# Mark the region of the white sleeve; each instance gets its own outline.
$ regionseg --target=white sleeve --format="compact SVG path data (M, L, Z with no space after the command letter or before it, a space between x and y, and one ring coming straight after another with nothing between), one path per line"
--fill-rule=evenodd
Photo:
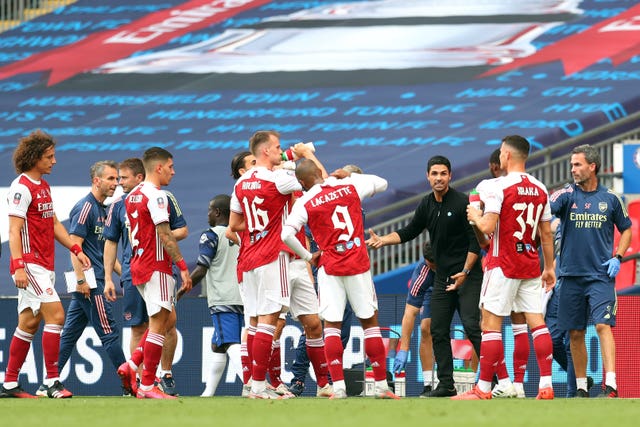
M27 186L16 182L11 185L7 198L8 204L8 215L22 218L26 218L28 208L32 200L31 193Z
M484 213L491 213L500 214L504 196L501 183L502 177L490 180L484 181L480 187L481 200L484 202Z
M286 245L301 258L306 261L311 261L312 255L301 243L296 236L297 231L291 226L286 224L282 227L281 238Z
M308 215L304 205L307 198L303 196L303 197L295 201L292 207L291 211L287 216L285 223L285 225L291 227L297 232L301 230L308 221Z
M168 199L166 194L163 190L153 191L153 192L149 194L149 200L147 206L149 210L153 223L156 225L169 221Z
M309 261L311 258L311 254L302 244L297 238L296 235L308 221L308 215L304 205L307 198L303 196L295 202L282 228L281 237L282 241L293 251L304 260Z
M352 173L349 178L356 189L361 200L366 197L370 197L387 189L388 185L387 180L378 176L369 174L364 174Z
M230 202L230 210L238 214L243 214L242 208L238 198L237 197L235 189L236 189L234 185L233 193L232 191Z
M298 181L293 171L282 169L276 170L275 183L276 187L281 194L290 194L297 191L302 191L301 185Z

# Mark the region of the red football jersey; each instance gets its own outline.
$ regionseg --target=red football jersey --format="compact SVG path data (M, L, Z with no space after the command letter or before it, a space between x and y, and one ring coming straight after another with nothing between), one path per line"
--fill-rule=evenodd
M536 240L539 223L543 221L551 221L550 207L546 187L534 177L526 173L512 172L506 176L486 181L481 184L479 192L485 204L485 213L495 213L499 215L499 220L492 238L492 251L487 265L487 269L501 267L505 277L516 279L528 279L540 276L540 261Z
M350 178L343 179L329 178L322 184L317 184L305 193L303 197L297 200L286 224L299 230L307 223L316 242L322 253L318 265L324 267L327 274L338 276L349 276L364 273L370 269L370 263L367 248L364 242L364 226L361 199L372 195L380 189L386 189L386 180L370 175L353 174Z
M235 186L231 201L231 210L244 216L248 237L247 241L241 241L244 246L239 263L244 271L249 271L272 262L277 259L279 252L288 250L280 238L283 222L286 216L291 198L291 193L302 190L292 171L282 170L271 171L263 167L254 167L239 178Z
M20 174L11 184L8 196L8 215L19 217L25 220L21 233L21 237L23 249L23 262L38 264L50 271L54 271L54 212L50 188L47 182L43 178L39 181L34 181L24 174Z
M125 198L125 206L130 226L130 239L132 251L130 266L133 285L139 285L148 282L155 271L172 275L172 260L164 248L156 231L156 225L165 222L169 222L169 206L166 193L159 188L148 182L142 182L131 191Z

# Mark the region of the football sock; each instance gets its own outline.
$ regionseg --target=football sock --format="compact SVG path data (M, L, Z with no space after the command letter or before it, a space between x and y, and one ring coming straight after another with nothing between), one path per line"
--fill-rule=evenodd
M483 331L481 344L480 373L478 387L484 392L489 392L491 383L497 366L500 361L504 359L504 353L501 333L497 331ZM486 386L487 382L490 386Z
M243 368L241 362L241 355L240 357L241 349L241 345L236 343L231 345L227 349L226 354L229 360L229 369L236 373L241 381L245 380L244 379L243 374Z
M276 327L268 324L258 324L258 326L253 341L252 356L253 354L252 378L255 384L255 381L264 382L266 378L266 374L271 353L273 337ZM260 391L262 390L256 389L254 391Z
M329 371L334 384L335 385L337 381L344 381L343 362L343 354L344 350L340 336L340 329L334 328L325 328L324 331L325 355Z
M47 375L46 376L47 380L51 380L53 384L59 376L58 363L60 344L60 338L62 330L62 325L50 324L45 324L44 326L42 338L42 344L44 357L44 361Z
M247 342L241 344L241 348L240 352L242 367L242 380L243 384L247 384L251 377L251 362L247 348Z
M212 362L211 367L207 381L205 389L201 396L212 396L214 395L220 380L222 377L225 369L227 356L225 353L215 353L215 351L212 355Z
M552 373L553 351L553 347L552 340L547 327L544 324L532 329L533 343L539 370L540 377L551 377Z
M17 384L19 372L28 354L33 337L33 335L16 328L9 349L9 358L5 374L5 387L9 388L16 388ZM16 386L8 387L14 383Z
M278 387L281 383L280 377L281 369L281 354L280 341L276 340L272 342L272 347L268 365L268 370L269 374L270 382L273 387Z
M423 380L424 386L429 386L429 385L433 386L434 389L438 383L437 372L434 370L425 370L427 371L422 371L423 376Z
M130 357L130 365L132 362L135 366L134 370L139 366L140 366L144 358L144 350L147 337L149 333L148 327L142 336L135 350Z
M317 385L322 388L328 383L328 369L325 354L325 346L323 337L311 339L311 338L306 339L306 348L307 354L315 372Z
M364 350L371 363L371 365L374 375L374 380L379 381L386 380L386 350L384 345L379 327L373 327L365 329L364 333Z
M528 330L526 324L516 324L512 326L514 338L513 364L514 376L514 382L518 382L523 383L530 351Z
M605 385L608 386L612 387L613 389L617 390L616 372L606 372L605 377Z
M144 347L144 368L141 380L141 386L143 390L148 390L152 388L154 384L155 376L159 362L161 357L164 340L164 335L148 331Z

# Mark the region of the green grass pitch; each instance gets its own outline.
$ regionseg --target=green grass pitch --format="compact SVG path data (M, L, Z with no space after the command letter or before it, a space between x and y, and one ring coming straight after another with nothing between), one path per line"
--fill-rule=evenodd
M379 400L355 397L337 401L313 398L300 398L282 401L257 401L234 397L216 397L212 398L186 397L175 400L138 400L133 398L76 396L68 400L42 399L0 399L0 418L2 426L109 427L209 426L274 427L392 426L397 427L415 426L428 427L441 426L454 427L458 426L471 427L483 426L502 427L534 426L543 427L576 427L597 426L602 427L637 426L640 413L640 399L558 399L551 401L538 401L534 399L478 401L463 402L446 399L430 399L406 398L399 401Z

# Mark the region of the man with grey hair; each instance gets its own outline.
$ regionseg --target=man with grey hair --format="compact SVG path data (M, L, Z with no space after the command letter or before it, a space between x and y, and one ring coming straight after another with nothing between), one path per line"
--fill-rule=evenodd
M85 270L75 257L70 257L77 284L68 308L61 338L58 366L61 370L69 359L76 343L90 322L98 335L114 367L114 372L126 360L122 348L119 329L115 322L112 310L112 304L103 296L104 286L104 238L102 234L106 217L106 208L104 204L106 198L112 196L117 186L117 163L105 160L97 162L90 167L91 191L71 209L69 232L74 243L82 247L82 251L90 258L95 282L89 273ZM43 395L48 390L43 384L36 394ZM130 394L129 384L123 384L124 392Z
M615 278L620 268L620 262L630 245L632 236L631 221L625 206L619 195L599 184L597 174L601 166L601 159L597 150L589 145L582 145L573 149L570 162L574 183L568 184L551 196L551 211L561 220L561 238L558 273L560 285L558 315L559 328L569 331L571 352L576 376L577 397L589 397L586 372L587 362L587 352L585 342L585 331L589 317L593 318L600 341L603 362L604 376L602 397L618 398L615 368L615 343L611 328L615 326L616 306ZM614 253L614 225L621 234L617 248Z

